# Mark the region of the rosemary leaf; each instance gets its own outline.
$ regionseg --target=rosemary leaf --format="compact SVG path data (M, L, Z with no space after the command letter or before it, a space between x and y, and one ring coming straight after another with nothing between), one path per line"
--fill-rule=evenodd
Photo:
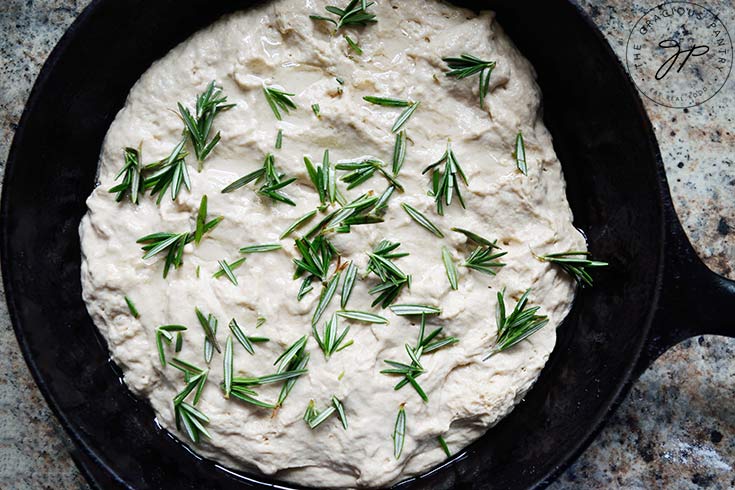
M404 210L414 221L439 238L443 238L444 234L423 214L415 208L404 202L400 204Z
M259 244L247 246L240 249L240 253L246 254L255 253L260 253L273 251L282 249L282 246L277 243L271 243L269 244Z
M406 416L404 406L405 405L401 403L396 420L392 437L394 444L394 455L397 461L399 459L404 446L406 427Z
M391 311L395 314L401 316L435 315L441 314L441 310L440 308L428 305L410 304L399 304L390 306Z
M395 133L399 132L407 122L408 120L420 105L419 101L414 102L400 114L391 129L392 132Z
M218 263L221 269L227 277L234 285L238 285L238 283L237 279L232 270L225 260L219 260Z
M482 245L493 248L501 248L497 246L495 241L491 241L487 239L482 237L475 233L465 229L454 227L450 230L466 235L465 236L469 239L479 245Z
M277 133L276 139L275 142L275 149L280 149L282 148L283 134L283 130L279 129Z
M297 229L304 225L306 223L310 221L316 214L318 210L312 210L299 218L286 229L279 237L279 239L283 239L287 237Z
M340 317L365 323L376 324L387 324L389 323L387 319L379 315L363 311L349 310L340 310L335 313Z
M406 155L406 136L405 129L396 133L396 137L394 146L392 171L394 176L398 176L399 173L405 161Z
M336 291L340 275L339 271L333 275L333 276L323 288L320 298L312 318L312 325L317 323L330 303Z
M140 315L136 307L132 301L126 296L124 296L124 299L132 316L136 319L140 317Z
M221 349L219 344L216 338L216 332L212 325L216 325L216 320L211 314L207 317L200 311L198 307L195 307L195 312L199 322L202 327L204 331L206 340L208 340L217 352L221 353Z
M230 270L232 272L243 264L247 259L244 257L227 264L227 266ZM213 274L213 278L219 278L225 276L226 272L220 263L220 269Z
M360 47L357 42L356 42L347 35L343 35L350 49L354 52L359 56L363 55L363 51Z
M348 428L348 424L343 404L336 396L332 396L332 403L338 414L340 420L344 429L347 430Z
M230 334L227 338L225 348L223 363L224 379L224 394L225 398L229 398L232 388L232 383L234 366L233 357L233 346L232 337Z
M368 102L377 105L389 107L409 107L413 104L409 101L390 97L368 96L364 96L363 99Z
M516 137L515 144L515 149L513 153L513 156L516 162L517 168L526 176L528 171L527 167L526 156L524 141L521 131L519 131Z
M451 253L447 247L443 245L442 250L442 260L444 264L446 271L447 277L453 290L458 290L458 271L456 266L452 258Z
M447 457L451 457L451 453L447 444L442 435L440 435L436 437L438 441L440 446L445 453Z
M345 273L342 286L340 304L342 309L345 308L354 287L358 271L355 262L351 261L345 270Z
M232 333L245 350L252 355L255 354L253 346L250 339L245 335L234 318L229 322L229 327Z

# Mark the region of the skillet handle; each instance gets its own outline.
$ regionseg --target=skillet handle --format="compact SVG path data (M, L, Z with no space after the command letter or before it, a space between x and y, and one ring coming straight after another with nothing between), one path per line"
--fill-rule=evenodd
M735 305L735 282L712 272L697 255L687 237L676 215L671 202L664 203L666 227L664 243L664 255L663 274L658 305L654 314L648 339L634 371L636 377L643 373L661 354L674 345L688 338L700 335L709 334L735 337L735 316L732 312Z

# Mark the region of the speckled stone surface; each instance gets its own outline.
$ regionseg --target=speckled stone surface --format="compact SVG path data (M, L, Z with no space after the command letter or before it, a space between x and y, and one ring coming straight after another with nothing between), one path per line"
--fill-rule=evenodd
M669 350L643 374L602 432L580 458L550 487L555 489L650 488L735 488L735 340L709 336L688 340ZM644 99L659 140L676 209L698 253L713 270L735 279L735 74L715 97L702 105L685 110L667 108ZM70 443L40 396L22 358L10 326L4 301L0 301L0 448L0 489L84 489L88 488L69 456ZM4 0L0 5L0 175L4 167L12 136L35 77L52 47L89 0ZM582 0L579 6L592 17L621 59L625 59L627 37L638 19L659 2L652 0ZM730 0L713 0L705 3L735 35L735 4Z

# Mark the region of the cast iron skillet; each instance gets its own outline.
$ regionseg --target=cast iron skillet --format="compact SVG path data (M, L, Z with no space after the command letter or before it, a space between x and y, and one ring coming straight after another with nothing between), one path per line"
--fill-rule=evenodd
M415 480L399 484L400 488L524 488L546 485L588 444L636 378L666 347L695 334L734 334L735 320L722 312L735 300L735 284L710 272L696 257L675 216L655 138L636 91L612 51L579 9L563 0L521 1L456 2L475 9L496 8L500 21L537 70L545 102L545 117L568 182L568 196L578 226L586 232L594 256L611 262L609 269L596 275L596 287L580 291L571 314L559 331L559 342L544 372L523 403L485 436L439 468ZM10 312L23 353L43 394L79 448L75 456L86 475L101 488L241 489L270 487L278 483L256 475L238 475L196 457L155 423L150 405L135 399L125 387L81 301L78 224L85 211L85 198L93 188L98 155L103 136L134 82L151 63L189 35L227 12L250 6L251 1L171 0L97 0L79 17L50 56L37 81L16 134L6 169L2 203L2 267Z

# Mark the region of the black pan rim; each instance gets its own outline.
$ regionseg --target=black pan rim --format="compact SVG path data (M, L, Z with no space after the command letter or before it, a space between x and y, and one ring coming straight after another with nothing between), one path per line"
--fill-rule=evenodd
M82 12L67 29L49 55L38 74L25 105L8 155L3 182L3 191L0 197L0 217L2 236L0 243L0 266L4 272L9 270L8 237L5 227L10 207L8 194L5 190L15 171L19 143L23 138L26 120L43 91L51 73L80 29L87 24L94 10L107 0L92 0ZM41 375L26 340L16 308L9 275L4 273L3 279L9 316L24 359L35 382L48 406L76 447L95 464L100 467L118 483L133 490L119 475L96 454L86 439L65 416ZM627 82L627 92L641 117L650 153L656 163L656 173L659 179L656 191L660 201L663 215L663 208L672 204L662 159L653 128L638 92L619 58L614 52L602 33L576 0L566 0L574 9L576 14L594 34L607 56L613 60L616 69ZM626 369L621 382L610 393L608 400L596 419L591 422L585 436L580 438L576 447L564 455L564 461L541 477L534 488L545 488L566 470L592 442L604 427L612 414L625 399L625 395L636 381L634 371L645 347L645 342L641 342L633 359ZM645 339L649 336L656 309L660 301L663 278L666 221L662 219L659 244L659 260L656 266L654 301L650 305L641 338ZM97 486L87 468L75 459L75 463L92 487Z

